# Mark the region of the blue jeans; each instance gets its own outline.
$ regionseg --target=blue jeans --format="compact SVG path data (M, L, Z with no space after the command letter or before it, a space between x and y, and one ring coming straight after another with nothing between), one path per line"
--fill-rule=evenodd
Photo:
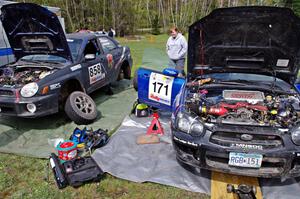
M177 60L169 59L169 63L168 66L171 67L172 67L179 71L179 73L183 74L184 76L184 68L185 62L185 58L182 58Z

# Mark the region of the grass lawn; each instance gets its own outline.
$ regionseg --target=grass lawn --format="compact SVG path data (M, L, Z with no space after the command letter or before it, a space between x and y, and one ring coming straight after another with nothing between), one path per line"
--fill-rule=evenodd
M119 179L107 174L101 183L87 184L76 189L70 187L60 190L57 188L53 177L52 171L49 171L49 181L45 181L46 171L46 166L48 160L18 156L7 154L0 154L0 198L131 198L198 198L209 198L207 195L203 194L189 192L176 188L153 183L135 183ZM142 58L145 48L153 47L154 48L165 49L165 44L167 39L167 35L151 36L144 36L141 41L133 41L120 38L119 40L122 44L130 47L134 63L134 69L132 72L142 63Z

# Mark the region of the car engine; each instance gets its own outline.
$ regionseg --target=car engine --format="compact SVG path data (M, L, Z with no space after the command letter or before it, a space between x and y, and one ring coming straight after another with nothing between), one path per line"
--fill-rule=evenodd
M3 67L5 68L0 68L0 85L2 86L6 85L7 86L21 86L31 82L35 82L41 79L54 72L51 70L45 67L40 68L32 67Z
M217 89L215 88L210 90L195 86L193 86L188 89L186 96L185 105L186 110L199 116L206 122L229 124L252 125L284 127L290 127L299 121L300 113L299 98L295 95L275 94L271 92L265 92L249 90L243 90Z

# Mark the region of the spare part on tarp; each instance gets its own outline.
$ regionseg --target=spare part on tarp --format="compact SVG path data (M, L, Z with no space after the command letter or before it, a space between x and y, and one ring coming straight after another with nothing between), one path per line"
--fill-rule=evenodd
M104 146L109 140L108 130L104 130L100 128L94 131L93 129L87 129L85 126L82 130L77 127L76 127L73 132L74 133L70 136L70 140L71 140L77 143L77 148L84 149L91 152L91 150Z
M78 187L82 185L83 184L90 182L99 182L103 176L105 174L104 173L101 169L92 158L93 157L80 157L73 160L67 161L63 163L60 163L58 158L53 152L50 157L50 163L57 185L59 189L65 188L68 184L74 187Z
M84 143L86 141L87 135L87 129L86 127L83 129L82 130L77 127L76 127L73 132L74 133L70 136L70 140L71 140L78 143L79 144Z
M63 163L63 167L65 171L66 177L68 181L69 185L73 186L74 187L78 187L86 183L91 182L99 182L103 176L105 174L104 173L101 169L96 163L92 157L80 157L73 160Z
M239 199L256 199L256 188L254 186L243 184L238 185L238 187L236 188L231 184L227 184L227 192L229 193L233 193L237 194Z
M108 130L104 130L100 128L99 129L95 131L91 130L88 134L87 139L85 141L85 148L90 151L101 147L107 144L109 140Z
M77 156L77 142L71 141L72 140L67 140L63 142L58 144L56 147L56 148L58 152L58 156L61 162L68 161L76 158Z
M142 104L137 104L137 106L135 108L135 116L138 117L148 117L149 115L149 109L148 105L144 104L140 103Z

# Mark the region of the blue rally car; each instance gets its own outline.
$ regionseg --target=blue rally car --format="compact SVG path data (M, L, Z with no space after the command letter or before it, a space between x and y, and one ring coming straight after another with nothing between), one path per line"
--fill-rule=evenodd
M172 117L172 138L177 157L181 163L195 167L242 175L262 177L291 177L300 176L300 101L299 94L294 86L300 64L300 20L289 8L267 7L238 7L232 8L216 9L210 14L189 27L188 60L188 74L187 81L174 104L174 111Z
M121 46L118 42L104 35L98 35L86 33L65 34L56 15L44 8L35 4L27 3L14 4L4 5L1 9L1 20L14 54L16 58L17 62L0 67L0 114L3 115L23 117L39 117L58 112L60 109L64 109L69 118L79 124L91 123L97 116L97 111L95 103L88 94L117 80L123 78L130 79L132 63L130 48Z
M161 109L172 110L171 126L173 144L178 161L184 165L235 174L262 177L291 177L300 176L300 99L295 84L300 64L300 20L290 9L274 7L238 7L217 9L207 16L196 22L189 27L188 57L187 76L185 80L171 75L168 71L162 73L143 68L137 70L138 95L140 101Z

